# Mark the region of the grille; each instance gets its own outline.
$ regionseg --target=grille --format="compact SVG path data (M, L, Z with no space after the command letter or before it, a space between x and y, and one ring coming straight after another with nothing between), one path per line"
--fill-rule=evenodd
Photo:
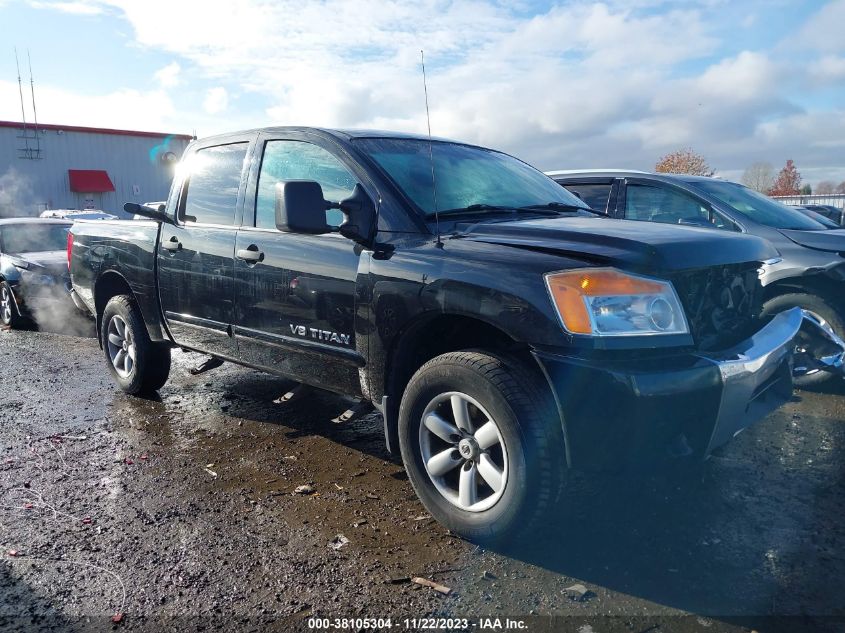
M673 276L673 282L686 312L692 334L699 349L705 351L726 349L750 336L760 327L758 320L762 295L762 288L757 271L758 265L754 262L683 271Z

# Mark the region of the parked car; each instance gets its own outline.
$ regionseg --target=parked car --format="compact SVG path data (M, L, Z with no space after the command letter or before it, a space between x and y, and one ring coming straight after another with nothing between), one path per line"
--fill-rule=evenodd
M845 337L845 260L845 230L826 230L825 226L801 212L739 184L715 178L616 170L546 172L570 192L577 193L593 208L611 217L668 224L678 224L719 229L726 233L740 233L766 238L777 250L779 255L767 262L762 270L763 296L763 314L769 316L796 306L808 310L841 337ZM802 387L817 385L831 378L831 374L808 367L808 372L795 381Z
M34 316L34 311L38 309L72 309L66 285L68 281L67 254L68 230L73 223L69 221L33 218L0 219L0 321L5 326L15 327Z
M845 209L840 208L832 205L823 205L808 204L800 206L809 210L817 213L829 219L841 227L845 225Z
M46 210L40 214L41 218L67 219L70 220L87 220L118 219L117 215L112 214L97 210Z
M499 541L531 528L555 505L573 469L611 468L675 457L702 458L792 397L792 354L806 320L799 309L784 312L765 324L756 311L762 290L757 269L778 254L765 240L742 234L605 219L535 169L503 153L465 144L392 133L273 128L211 137L190 144L164 210L128 203L126 209L156 221L83 223L73 226L69 262L74 290L95 316L106 365L119 388L132 394L158 389L168 380L171 347L189 349L371 402L383 415L387 448L401 453L411 484L430 513L455 533L480 541Z
M828 229L841 229L842 227L834 222L834 221L823 215L806 207L795 205L788 205L821 224Z

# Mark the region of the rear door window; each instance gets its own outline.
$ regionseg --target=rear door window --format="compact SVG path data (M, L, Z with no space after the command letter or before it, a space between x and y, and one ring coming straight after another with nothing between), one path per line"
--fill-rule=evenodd
M189 171L186 195L180 216L181 220L198 223L229 226L234 224L238 197L248 144L245 142L204 148L197 151L188 160L187 167Z
M692 224L704 222L711 223L711 213L708 207L691 196L671 189L639 184L628 184L626 189L625 218L631 220L678 224L683 222Z
M565 188L574 194L578 195L582 200L594 210L602 213L606 213L612 185L611 183L586 183L584 184L564 184Z

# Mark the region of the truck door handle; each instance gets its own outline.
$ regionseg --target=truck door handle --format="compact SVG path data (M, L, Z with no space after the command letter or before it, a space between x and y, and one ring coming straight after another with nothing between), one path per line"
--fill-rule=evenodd
M264 253L260 251L257 246L257 245L253 244L245 249L239 249L236 254L237 258L246 262L253 264L264 261Z
M162 247L166 250L173 252L181 250L182 244L176 236L172 236L169 241L163 242Z

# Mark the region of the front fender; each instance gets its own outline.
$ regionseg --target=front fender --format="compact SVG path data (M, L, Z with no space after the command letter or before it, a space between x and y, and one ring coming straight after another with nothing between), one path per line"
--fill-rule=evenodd
M802 248L799 252L794 250L783 257L764 263L760 270L761 283L764 287L776 285L801 285L802 280L815 278L826 281L837 282L845 282L845 259L837 254Z
M19 283L20 279L20 270L12 264L11 260L6 256L0 256L0 281L5 281L12 285Z

